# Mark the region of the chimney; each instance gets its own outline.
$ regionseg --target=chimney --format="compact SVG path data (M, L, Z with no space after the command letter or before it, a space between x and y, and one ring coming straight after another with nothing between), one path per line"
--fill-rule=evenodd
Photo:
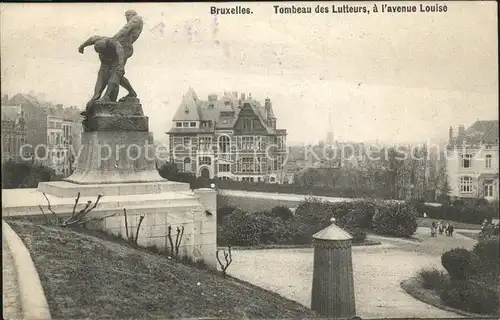
M214 102L212 101L217 101L217 97L218 98L216 94L210 94L208 97L208 101Z
M465 133L465 129L464 125L459 125L458 130L458 135L460 136L464 134Z
M238 99L238 92L237 91L233 91L233 95L234 99Z
M453 130L452 126L450 126L449 131L449 144L451 144L453 139Z
M245 101L245 93L241 93L241 100L244 101Z

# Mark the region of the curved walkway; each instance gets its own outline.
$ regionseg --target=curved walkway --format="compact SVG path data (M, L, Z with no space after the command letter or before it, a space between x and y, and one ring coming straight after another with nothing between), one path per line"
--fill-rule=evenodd
M2 234L2 263L3 268L2 272L3 278L3 289L2 293L3 307L3 315L4 319L9 320L22 319L22 313L20 299L20 295L16 272L11 251L6 243L5 235Z
M461 247L471 248L476 241L462 236L452 237L429 237L430 230L426 228L419 228L415 234L422 242L376 236L377 241L382 241L382 245L376 246L353 247L352 251L357 315L363 318L412 318L416 317L433 318L440 318L461 317L460 315L431 306L416 299L406 293L400 286L401 281L406 280L424 267L442 268L440 261L440 257L442 253L452 248ZM229 274L282 295L310 307L313 263L313 248L304 249L282 249L233 251L233 263L228 269Z

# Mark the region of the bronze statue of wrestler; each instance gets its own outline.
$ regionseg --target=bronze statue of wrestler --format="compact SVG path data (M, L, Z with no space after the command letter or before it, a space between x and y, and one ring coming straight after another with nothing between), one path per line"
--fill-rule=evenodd
M94 36L85 41L79 48L78 51L83 54L85 47L93 45L95 50L99 55L101 63L95 87L94 94L87 104L85 114L87 114L91 106L96 102L103 102L116 101L118 94L120 85L126 89L128 93L123 99L137 96L128 79L124 77L125 72L124 68L127 61L133 54L133 43L137 40L141 33L143 28L143 19L133 10L128 10L125 14L127 23L115 36L111 37ZM105 88L108 88L101 98L101 96Z

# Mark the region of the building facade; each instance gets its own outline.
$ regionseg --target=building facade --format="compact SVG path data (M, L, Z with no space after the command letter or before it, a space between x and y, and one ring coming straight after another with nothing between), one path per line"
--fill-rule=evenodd
M26 125L24 115L20 106L12 106L2 105L1 125L2 143L1 147L2 149L2 163L9 160L17 160L27 155L22 153L22 147L26 142Z
M497 119L493 121L476 121L472 126L467 129L463 126L459 126L457 135L453 135L453 128L449 128L449 143L447 147L447 167L451 189L451 196L455 198L484 198L489 201L498 200L499 192L499 123Z
M50 167L55 170L55 174L65 177L69 176L74 169L81 144L81 134L83 130L79 114L80 111L75 107L64 108L61 104L55 105L49 102L42 101L34 95L18 93L10 99L4 96L2 100L7 101L20 107L25 119L26 134L24 152L27 158L31 158L37 163Z
M173 125L169 133L169 152L172 160L180 171L193 173L198 177L225 179L253 182L282 183L286 180L286 170L285 166L287 153L286 140L286 130L276 128L277 119L274 114L270 99L266 99L263 107L259 102L244 94L240 96L236 92L224 94L220 99L215 95L209 95L208 100L200 100L191 87L184 97L173 119Z

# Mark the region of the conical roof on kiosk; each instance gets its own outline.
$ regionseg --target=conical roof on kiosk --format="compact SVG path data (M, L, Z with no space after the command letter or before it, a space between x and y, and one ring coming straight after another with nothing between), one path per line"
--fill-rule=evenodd
M314 239L323 240L351 240L353 237L347 232L333 223L331 225L314 234L313 237Z

